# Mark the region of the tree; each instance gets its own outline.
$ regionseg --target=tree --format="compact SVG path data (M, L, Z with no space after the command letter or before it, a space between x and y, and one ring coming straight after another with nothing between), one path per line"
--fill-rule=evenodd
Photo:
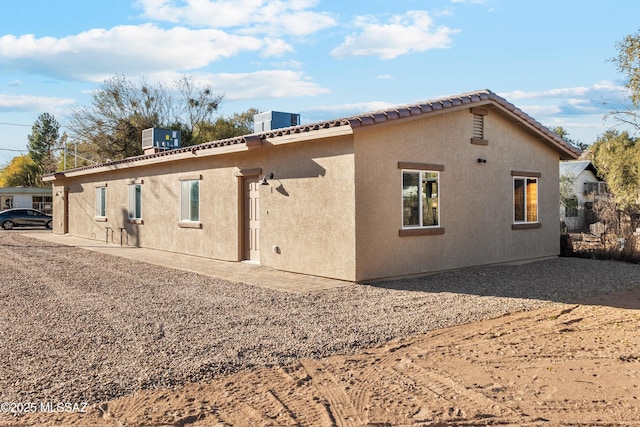
M29 155L36 166L39 176L55 171L56 161L55 152L60 142L59 133L60 125L57 121L54 116L48 113L43 113L38 118L32 127L32 132L28 137L28 149Z
M640 32L628 35L621 41L615 44L619 54L612 59L618 69L627 79L625 85L631 92L630 98L632 106L612 111L609 115L613 117L620 122L634 127L640 130L640 124L637 110L640 108Z
M636 138L632 137L626 132L621 133L615 130L610 130L600 137L591 147L592 155L592 161L598 170L599 175L606 181L610 193L598 196L593 206L593 211L598 219L604 226L604 233L601 237L606 256L611 256L615 255L615 259L638 260L635 254L636 240L634 233L640 224L640 144ZM607 240L606 235L611 236Z
M640 144L637 138L631 137L626 131L621 133L615 130L609 130L592 145L592 161L607 184L609 191L613 194L615 202L621 210L631 212L640 212Z
M571 174L564 174L560 176L560 204L567 209L578 208L578 203L577 198L573 188L575 183L576 179L575 175Z
M10 163L0 171L0 187L16 187L20 186L25 187L31 187L36 186L39 181L39 172L38 167L29 155L25 155L14 157Z
M200 142L199 127L204 123L209 123L223 96L216 95L210 86L196 83L194 78L186 76L176 81L173 87L169 88L160 83L150 83L143 79L138 85L121 75L117 75L104 81L102 87L93 94L91 105L74 109L69 127L73 138L79 143L87 142L92 152L84 153L87 157L101 160L112 159L120 159L142 154L141 139L142 130L154 127L167 128L181 131L182 145L187 146Z
M582 142L573 139L569 137L569 132L560 126L550 128L551 131L555 133L570 144L575 147L576 147L582 151L588 150L588 145Z
M618 55L612 59L621 73L625 74L628 80L625 85L631 92L631 101L635 107L640 106L640 31L639 33L628 35L620 42L616 43L616 47L618 50Z
M200 142L204 142L231 138L248 134L253 133L254 116L259 113L259 110L255 108L251 108L242 113L235 113L229 118L220 117L212 124L203 124L199 130L203 140Z

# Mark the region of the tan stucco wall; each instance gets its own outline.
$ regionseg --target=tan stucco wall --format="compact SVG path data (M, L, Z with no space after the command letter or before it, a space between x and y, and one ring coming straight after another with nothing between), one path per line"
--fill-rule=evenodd
M242 171L260 169L262 174L273 172L274 177L267 186L260 186L260 264L278 269L349 280L355 280L355 229L352 137L334 138L294 144L270 145L239 152L201 158L196 155L189 159L68 178L56 178L54 192L65 186L69 189L69 234L97 240L106 240L108 226L114 230L113 242L120 244L120 227L125 229L131 245L189 254L229 261L240 261L242 257L241 233ZM200 186L200 229L178 227L180 208L180 176L202 175ZM142 181L142 224L132 224L127 221L128 183L133 180ZM95 188L107 183L107 222L95 219ZM63 197L54 197L55 212L63 212ZM63 233L61 214L54 226L54 232Z
M106 226L114 229L113 242L120 244L119 230L122 226L129 237L129 244L229 261L242 261L242 173L274 174L268 185L260 186L260 264L277 269L354 281L362 281L489 264L536 259L555 256L559 253L559 153L523 124L514 122L496 107L489 107L489 113L485 118L485 136L489 145L471 145L472 115L468 108L450 109L444 114L394 120L380 125L356 127L352 134L340 128L301 135L290 135L267 140L259 147L248 149L243 146L204 152L182 153L179 161L144 159L149 165L132 167L133 162L118 165L121 169L68 177L57 176L54 182L54 232L63 233L62 188L69 188L69 234L104 241ZM445 234L399 237L402 226L402 174L398 161L444 165L439 184L440 225ZM513 231L513 170L539 173L539 228ZM200 186L200 229L178 227L180 176L202 174ZM142 225L127 222L127 183L134 179L142 180ZM95 187L107 183L107 222L95 220ZM478 163L477 158L486 159L486 163Z
M262 237L261 264L279 269L355 281L355 199L352 140L350 136L340 138L280 146L265 150L261 154L269 157L263 163L270 165L264 172L274 171L275 177L261 194L261 233ZM273 251L274 246L279 247L279 254Z
M556 256L559 252L559 218L558 153L534 138L525 128L510 121L493 108L485 119L485 137L489 142L487 146L470 144L473 114L466 108L459 111L407 122L359 129L355 133L357 232L357 280L409 275L464 267ZM445 165L440 175L440 223L446 233L438 235L399 237L399 231L402 227L401 171L398 167L399 161ZM540 229L512 230L513 202L513 185L512 170L539 172L539 221L542 225ZM486 159L486 163L478 163L478 158Z

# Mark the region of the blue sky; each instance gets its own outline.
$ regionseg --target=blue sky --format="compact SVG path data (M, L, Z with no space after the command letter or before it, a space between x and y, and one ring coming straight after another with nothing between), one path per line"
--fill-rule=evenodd
M589 144L614 123L602 119L611 108L625 101L624 80L610 60L616 53L615 43L639 30L640 2L631 0L176 0L0 0L0 167L25 150L31 127L41 112L52 113L64 127L73 106L90 104L90 93L115 74L124 74L127 78L170 83L187 74L212 85L224 98L219 114L226 116L252 108L300 113L303 123L329 119L483 89L493 90L547 126L563 126L572 138Z

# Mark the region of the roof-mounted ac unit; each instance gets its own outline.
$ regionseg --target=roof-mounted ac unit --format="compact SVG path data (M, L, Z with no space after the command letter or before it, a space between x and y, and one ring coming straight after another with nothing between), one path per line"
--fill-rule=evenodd
M142 130L142 146L143 150L154 148L158 150L171 150L180 148L180 131L156 128Z
M254 115L254 132L258 133L276 129L284 128L294 126L298 126L300 123L300 114L289 113L274 111L269 111Z

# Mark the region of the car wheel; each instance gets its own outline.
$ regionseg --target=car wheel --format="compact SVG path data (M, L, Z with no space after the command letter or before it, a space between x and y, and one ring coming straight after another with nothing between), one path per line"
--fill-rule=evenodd
M52 227L52 221L48 221L45 225L45 226L47 229L51 229Z
M3 221L2 227L6 230L10 230L12 229L14 225L12 221L5 221L4 223Z

